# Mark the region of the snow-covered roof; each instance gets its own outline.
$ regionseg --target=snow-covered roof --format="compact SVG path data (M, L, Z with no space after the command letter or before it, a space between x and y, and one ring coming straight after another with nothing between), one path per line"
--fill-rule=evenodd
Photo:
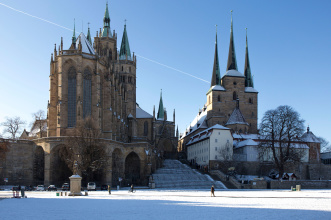
M36 120L33 125L30 132L28 132L28 136L30 137L34 137L37 136L37 135L40 131L40 127L43 132L46 132L47 130L47 120Z
M154 117L139 107L138 103L136 106L136 118L152 118Z
M232 135L234 139L251 139L255 140L260 139L260 135L258 134L241 134L233 133Z
M243 124L247 125L249 124L245 121L244 117L239 109L240 108L235 108L231 115L230 116L226 124L226 125L239 124Z
M226 90L223 86L217 85L215 85L211 87L210 88L207 93L207 95L212 91L226 91Z
M190 124L186 129L182 137L182 138L186 136L191 133L200 128L208 128L208 127L205 121L207 114L207 108L204 106L203 108L199 110L199 112L192 122Z
M205 139L209 138L213 131L214 130L229 130L229 128L227 128L221 125L217 124L213 126L196 134L197 135L192 136L190 140L187 144L188 145L192 144Z
M227 76L240 77L245 77L243 74L236 70L230 69L232 70L228 70L223 76L223 77Z
M257 93L259 92L252 87L245 87L245 92L248 93Z
M320 143L320 141L312 132L308 130L308 131L301 136L301 140L307 142L316 143Z
M257 142L251 139L247 139L243 141L234 141L233 146L234 144L235 148L240 148L246 146L258 146L259 144L259 142Z
M79 42L81 42L82 48L82 52L85 53L92 54L94 55L95 53L93 47L84 34L85 33L81 33L77 38L76 43L76 48L78 48Z

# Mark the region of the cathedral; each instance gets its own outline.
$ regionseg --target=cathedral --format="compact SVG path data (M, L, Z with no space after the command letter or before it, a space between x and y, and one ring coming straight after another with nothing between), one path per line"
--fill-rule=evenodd
M215 43L214 61L210 88L206 94L207 101L199 111L197 115L181 136L178 145L178 151L185 153L187 149L186 145L193 136L206 129L218 124L229 128L232 132L243 133L250 133L257 134L258 96L258 92L254 87L250 66L248 50L247 33L246 37L245 69L243 74L238 71L233 34L233 27L232 16L231 21L230 40L227 66L225 74L221 77L219 65L217 38L217 32Z
M67 162L62 150L68 146L68 140L74 139L78 128L82 122L88 120L92 121L99 134L98 138L103 147L102 154L107 158L101 169L89 179L100 184L118 185L122 180L122 184L147 184L149 175L160 166L164 157L176 157L178 139L175 133L175 110L173 114L172 121L168 121L167 112L163 105L162 92L160 98L159 107L156 115L154 106L153 116L142 109L136 102L136 56L131 52L126 24L125 23L119 51L117 47L117 33L111 29L109 11L107 3L103 19L103 28L97 33L93 40L89 28L86 36L81 32L77 37L74 29L70 47L65 49L62 37L59 47L55 45L50 64L50 95L47 108L47 118L34 125L30 132L24 131L20 140L12 144L13 148L29 152L23 162L15 160L16 165L8 163L2 171L4 176L8 176L11 181L21 179L23 184L54 184L59 186L68 181L68 177L72 175L72 165ZM23 169L26 170L15 175L14 166L16 170Z

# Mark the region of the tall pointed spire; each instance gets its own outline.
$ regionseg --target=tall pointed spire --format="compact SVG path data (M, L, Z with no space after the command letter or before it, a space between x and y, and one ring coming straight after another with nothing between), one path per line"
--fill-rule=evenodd
M75 18L74 20L74 27L72 40L72 44L75 44L76 42L75 29Z
M104 24L101 36L104 37L112 37L112 35L110 27L110 18L108 8L108 1L106 4L106 8L103 20Z
M89 24L91 23L88 23L88 29L87 38L91 45L92 45L92 43L90 31Z
M124 28L123 35L121 44L119 58L120 60L124 60L129 59L127 60L132 60L131 55L130 49L129 42L126 29L126 25L125 23ZM126 23L126 20L125 21Z
M230 39L229 52L228 56L227 71L230 70L238 70L237 68L237 64L235 50L233 35L233 24L232 13L232 9L231 12L231 22Z
M215 48L214 61L213 70L212 74L211 87L215 85L220 85L221 83L219 63L218 53L217 36L217 24L216 26L216 33Z
M164 110L162 98L162 88L161 90L160 99L158 112L157 117L157 119L164 119Z
M245 67L244 71L245 79L245 87L254 87L253 81L251 73L249 58L248 48L247 31L247 27L246 29L246 43L245 60Z

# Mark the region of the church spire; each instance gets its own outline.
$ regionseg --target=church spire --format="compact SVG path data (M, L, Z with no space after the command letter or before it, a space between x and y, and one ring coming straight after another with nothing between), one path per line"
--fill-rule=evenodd
M232 9L231 12L231 22L230 39L229 52L228 56L227 71L230 70L238 70L237 68L237 64L235 50L233 35L233 24L232 13Z
M72 40L72 44L75 44L76 42L75 29L75 18L74 20L74 27Z
M157 117L157 119L164 119L164 111L162 97L162 88L161 90L160 99L158 112Z
M91 45L92 45L92 43L90 31L89 24L91 23L88 23L88 29L87 38Z
M214 62L212 76L211 83L211 87L215 85L220 85L220 83L221 85L220 80L221 82L220 77L219 60L218 56L218 52L217 37L217 24L216 26L216 34L215 47Z
M110 18L108 8L108 1L106 4L106 8L103 20L104 24L104 25L101 36L104 37L112 37L112 34L110 28Z
M251 73L249 58L248 49L247 31L247 27L246 30L246 43L245 60L245 67L244 71L245 79L245 87L254 87L253 82L253 81Z
M122 60L127 60L125 59L131 60L131 54L130 49L129 42L126 29L126 25L125 23L124 28L123 34L120 50L119 59ZM125 21L126 23L126 20Z

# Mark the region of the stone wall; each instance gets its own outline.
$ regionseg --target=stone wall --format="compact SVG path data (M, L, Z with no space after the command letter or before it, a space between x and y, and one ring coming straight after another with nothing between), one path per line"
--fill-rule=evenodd
M271 181L270 184L270 188L273 189L291 189L291 186L296 187L296 185L301 185L301 189L330 189L331 187L331 181L329 180L320 181L318 180L298 180L296 181Z
M28 185L33 184L33 166L34 152L35 146L32 141L24 140L25 141L21 140L17 141L10 141L9 151L6 154L6 161L0 161L0 185L5 185L4 178L8 178L8 182L7 185L17 185L19 184L24 185Z

